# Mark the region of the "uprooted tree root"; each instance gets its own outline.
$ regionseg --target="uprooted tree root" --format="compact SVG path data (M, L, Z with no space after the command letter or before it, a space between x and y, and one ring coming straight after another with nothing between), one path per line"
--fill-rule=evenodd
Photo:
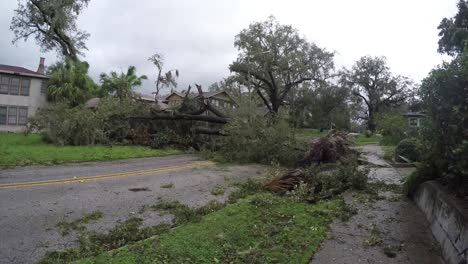
M357 176L354 174L360 174L356 167L358 162L354 162L357 153L351 149L352 142L346 133L333 130L324 137L315 140L311 142L310 148L305 154L304 159L299 162L299 167L273 179L263 187L273 192L282 193L293 191L302 183L307 183L310 187L310 197L327 197L336 193L338 189L342 192L347 188L358 185L354 182L364 182L361 174ZM337 167L327 172L312 172L309 168L317 168L326 163L336 164L347 169L337 169ZM328 181L334 180L339 181L336 185L328 190L323 190L324 185L330 185ZM334 173L340 175L335 177ZM327 184L322 183L327 180ZM341 175L341 174L350 174L348 175Z
M303 160L299 162L299 166L304 168L309 166L315 163L317 164L324 163L334 163L339 161L345 159L353 152L350 147L352 145L352 141L346 133L334 130L332 130L325 136L312 141L310 145L310 149L307 151L305 156Z

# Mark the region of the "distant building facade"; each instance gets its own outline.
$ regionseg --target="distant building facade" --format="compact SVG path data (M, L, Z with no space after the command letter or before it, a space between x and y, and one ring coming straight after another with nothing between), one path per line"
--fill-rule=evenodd
M422 123L426 116L424 113L420 112L408 112L403 114L403 116L407 118L408 122L408 126L411 128L418 128L422 126Z
M45 74L44 58L41 58L37 71L33 71L20 67L0 64L0 131L15 132L23 131L28 122L28 118L34 115L38 109L42 107L47 103L46 98L46 82L48 78Z

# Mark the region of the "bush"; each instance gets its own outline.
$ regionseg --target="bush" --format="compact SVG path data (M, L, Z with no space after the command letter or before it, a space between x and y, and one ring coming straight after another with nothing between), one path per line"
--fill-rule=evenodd
M421 156L416 143L415 140L411 139L405 139L401 141L400 141L395 149L395 160L398 162L404 162L406 161L399 157L401 156L413 162L415 161L419 161L421 160Z
M140 103L129 100L120 100L110 97L101 99L98 109L93 110L83 106L71 107L68 104L62 103L53 104L46 108L39 110L34 117L30 118L30 122L29 131L38 131L43 133L43 138L48 142L61 145L76 145L105 144L124 141L128 135L130 128L130 124L125 118L132 115L143 115L147 109Z
M345 164L331 164L326 166L322 165L315 169L315 176L313 180L315 183L315 192L320 196L329 196L338 194L348 189L362 190L366 188L367 184L367 170L360 170L358 167L357 161L352 161Z
M246 106L241 106L229 124L225 128L226 137L221 138L219 144L218 157L221 161L246 163L251 162L266 164L278 163L287 166L291 166L301 158L302 152L297 149L293 131L282 117L269 118L258 114L256 106Z
M366 130L364 134L366 138L368 138L372 137L373 134L372 131L368 130Z
M468 105L466 100L467 96L468 64L468 50L466 50L449 63L445 63L437 67L431 71L428 77L423 80L419 92L422 103L427 116L423 130L421 131L425 157L424 163L429 166L436 168L439 173L437 176L449 185L453 187L452 191L462 196L468 195L468 143L467 139L468 131Z
M381 114L376 118L376 126L378 130L379 130L383 137L381 141L382 145L395 145L397 144L406 137L406 133L408 128L407 121L400 113L387 113Z

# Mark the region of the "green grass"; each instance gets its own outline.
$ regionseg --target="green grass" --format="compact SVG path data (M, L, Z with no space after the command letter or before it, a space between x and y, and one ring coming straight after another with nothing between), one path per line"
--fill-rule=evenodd
M356 145L361 146L367 145L370 144L379 144L380 142L380 138L376 137L378 136L373 135L369 137L367 137L363 134L361 134L355 137L355 141Z
M26 136L22 134L4 133L0 133L0 167L7 167L22 166L36 164L44 164L49 165L69 162L109 160L167 155L180 154L180 151L172 149L151 149L147 147L135 146L60 146L43 143L39 134L30 134Z
M394 145L381 145L382 148L384 152L384 156L383 157L385 160L392 161L395 155L395 150L396 146Z
M340 199L319 202L313 205L295 200L287 197L274 195L269 193L260 193L240 200L217 211L205 215L198 221L178 226L166 233L100 255L75 262L80 264L103 263L249 263L308 263L320 244L325 239L328 226L334 217L339 216L344 207L344 202Z

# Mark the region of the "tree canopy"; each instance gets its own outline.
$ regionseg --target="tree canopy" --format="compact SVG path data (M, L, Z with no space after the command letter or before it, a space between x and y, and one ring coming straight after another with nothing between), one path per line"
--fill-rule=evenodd
M48 96L49 100L57 102L65 102L72 106L76 106L83 103L92 96L98 93L99 88L88 75L89 64L85 62L75 61L70 58L66 58L63 62L59 62L49 67L48 71L48 75L50 78L48 81Z
M253 85L256 93L261 99L271 113L277 113L291 90L295 88L302 83L307 82L312 82L318 85L322 84L329 78L334 67L333 60L334 54L323 49L301 37L296 29L288 25L282 25L277 22L274 17L270 17L267 21L253 23L248 28L241 31L235 38L235 45L240 52L237 60L230 65L230 70L246 77L243 82L249 84Z
M138 76L136 72L136 67L130 65L126 73L121 73L119 74L113 70L108 76L105 72L100 75L100 80L102 85L102 89L108 93L112 93L121 100L132 96L132 89L136 86L140 86L142 83L142 81L147 79L147 76L145 75Z
M444 18L440 23L438 29L440 30L439 33L440 38L438 43L439 45L438 51L441 53L446 53L453 56L462 52L468 45L468 0L460 0L457 5L458 9L458 13L452 18Z
M341 83L350 90L351 94L360 102L364 102L366 109L366 114L360 118L367 120L369 130L375 131L375 114L381 112L384 107L388 107L397 106L402 103L408 98L412 96L413 82L407 77L398 75L394 76L387 65L385 57L374 57L364 56L358 60L350 70L344 70L342 74Z
M63 56L72 58L74 60L78 60L78 55L82 55L83 50L87 49L85 43L89 36L87 32L78 29L76 22L78 16L87 5L90 0L26 0L28 1L18 0L18 7L12 20L10 28L15 35L13 43L15 43L22 39L26 40L33 36L43 51L58 50Z

